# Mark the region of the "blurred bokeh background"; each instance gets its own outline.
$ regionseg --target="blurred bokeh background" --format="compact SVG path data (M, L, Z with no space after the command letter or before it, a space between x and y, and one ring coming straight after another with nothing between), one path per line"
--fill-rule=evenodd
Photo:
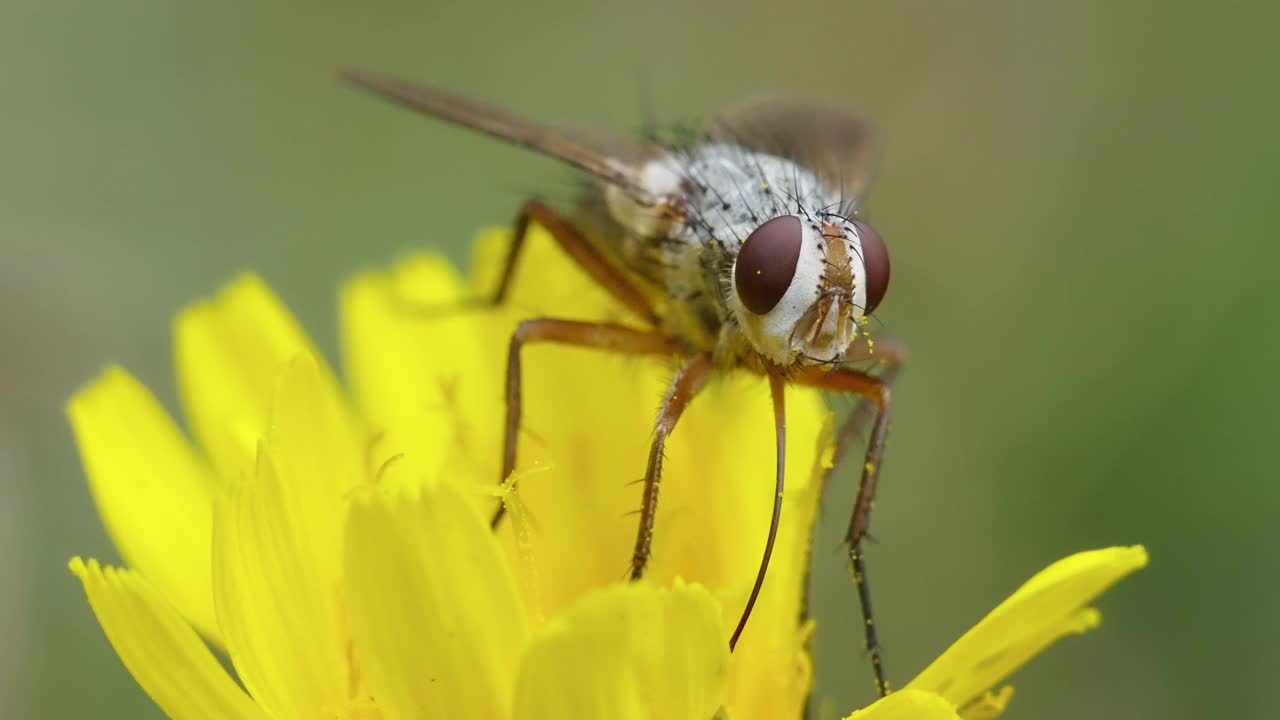
M1280 667L1280 589L1274 523L1280 503L1277 443L1280 354L1273 206L1280 165L1277 16L1265 3L1139 2L673 2L407 3L118 2L7 0L0 8L0 631L0 716L36 718L159 716L111 652L65 564L73 553L116 558L96 517L61 410L65 397L109 360L126 365L173 405L168 326L176 309L248 267L264 274L328 352L336 352L335 289L347 275L423 247L441 247L460 260L476 227L505 222L526 193L564 193L566 173L558 165L377 103L334 83L330 69L341 62L392 70L502 103L540 118L634 130L651 111L665 121L689 121L753 90L784 90L840 97L872 113L887 131L884 163L866 209L891 244L895 278L880 316L914 350L903 380L870 559L889 671L901 683L1036 569L1076 549L1142 542L1152 551L1152 566L1103 598L1104 625L1087 639L1068 639L1019 674L1010 718L1257 717L1274 715L1274 671ZM861 650L855 602L838 546L854 477L828 500L815 557L819 701L835 712L870 700L871 678Z

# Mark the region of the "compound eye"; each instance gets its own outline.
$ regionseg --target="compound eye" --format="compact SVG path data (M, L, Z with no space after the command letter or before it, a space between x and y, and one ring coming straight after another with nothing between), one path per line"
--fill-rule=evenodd
M774 308L786 292L794 277L802 245L803 232L800 218L788 215L769 219L751 233L739 250L734 271L734 280L736 291L743 305L754 314L764 315Z
M866 281L867 289L867 306L864 314L870 314L879 305L887 291L890 275L890 264L887 249L880 235L868 224L860 220L852 220L858 231L861 244L864 267L867 275Z

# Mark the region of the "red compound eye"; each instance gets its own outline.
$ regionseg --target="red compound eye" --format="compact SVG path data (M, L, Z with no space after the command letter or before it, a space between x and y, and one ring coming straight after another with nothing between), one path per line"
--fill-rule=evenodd
M858 231L861 244L863 261L866 273L867 299L865 314L871 313L882 301L887 291L890 277L890 263L887 249L880 235L868 224L859 220L852 220Z
M743 305L754 314L764 315L774 308L786 292L794 277L802 245L803 232L799 217L788 215L769 219L751 233L739 250L734 271L734 279L736 291Z

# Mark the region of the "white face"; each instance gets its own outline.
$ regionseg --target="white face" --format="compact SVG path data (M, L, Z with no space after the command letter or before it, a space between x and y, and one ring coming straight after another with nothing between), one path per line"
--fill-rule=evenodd
M762 276L759 269L738 266L754 260L744 250L754 242L770 242L771 238L762 233L751 234L736 259L732 290L727 299L743 333L761 355L781 367L839 362L861 327L867 302L866 273L862 260L862 245L856 226L843 218L831 217L810 222L799 218L800 246L794 270L777 303L763 312L757 312L779 288L765 288L766 299L753 309L748 300L761 289L754 286ZM851 283L840 283L839 270L832 265L834 255L840 256ZM775 264L780 261L766 252L757 262Z

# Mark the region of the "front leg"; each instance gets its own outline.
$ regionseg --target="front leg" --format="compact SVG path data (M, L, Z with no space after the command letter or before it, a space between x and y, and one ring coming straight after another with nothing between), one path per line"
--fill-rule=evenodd
M909 352L905 344L896 337L886 336L877 338L873 351L867 343L859 343L851 349L843 362L847 364L866 361L874 361L878 368L877 378L884 384L891 387L909 358ZM877 408L876 404L864 397L859 397L855 407L841 424L837 434L832 466L823 476L823 490L841 464L843 459L876 414Z
M891 394L888 381L859 371L843 368L828 370L812 368L797 374L793 379L798 383L836 392L856 395L869 402L874 412L874 420L850 523L845 538L849 548L851 565L862 609L867 650L871 658L877 691L882 697L888 693L889 687L885 677L879 644L872 614L870 594L861 542L866 535L887 434ZM850 421L857 420L856 414Z

